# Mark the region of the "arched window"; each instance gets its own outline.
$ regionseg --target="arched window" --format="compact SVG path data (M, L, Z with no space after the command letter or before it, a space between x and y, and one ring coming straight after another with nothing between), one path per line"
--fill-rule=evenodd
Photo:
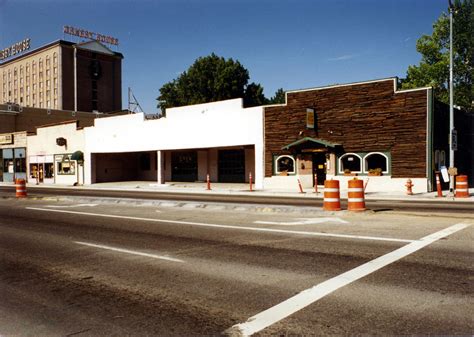
M361 173L362 171L362 159L358 154L352 153L347 153L345 154L339 158L339 173L341 174L346 172L355 173Z
M295 170L295 161L293 157L288 155L283 155L276 158L275 163L276 172L277 174L282 173L287 173L292 174L296 173Z
M385 173L385 174L389 173L388 157L384 154L379 152L374 152L367 154L364 158L364 172L367 173L372 170L376 170L380 172L381 173Z

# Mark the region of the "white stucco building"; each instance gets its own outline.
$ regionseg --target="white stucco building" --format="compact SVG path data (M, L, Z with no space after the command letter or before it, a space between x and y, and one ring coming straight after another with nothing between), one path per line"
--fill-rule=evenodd
M84 129L85 135L85 184L91 184L101 182L131 180L154 181L161 184L167 181L205 181L208 173L212 182L247 182L251 172L256 188L263 188L264 165L263 160L263 107L243 108L242 98L224 101L167 109L165 118L147 120L144 114L140 113L95 120L95 125Z

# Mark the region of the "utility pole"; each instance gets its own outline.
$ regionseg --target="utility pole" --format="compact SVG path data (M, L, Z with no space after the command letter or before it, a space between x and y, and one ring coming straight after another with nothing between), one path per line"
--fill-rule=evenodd
M454 169L454 157L455 145L453 140L454 126L453 87L453 17L454 7L450 0L449 1L450 25L450 56L449 93L450 106L449 120L449 144L450 148L449 155L449 167ZM450 193L454 193L454 176L450 176L450 182L449 187Z

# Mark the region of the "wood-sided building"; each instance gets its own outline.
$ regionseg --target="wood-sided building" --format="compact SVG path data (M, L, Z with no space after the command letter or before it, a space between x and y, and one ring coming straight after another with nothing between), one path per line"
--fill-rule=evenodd
M377 80L291 91L287 91L285 104L264 107L265 125L265 188L276 188L295 184L298 177L306 187L314 185L316 179L320 185L327 179L335 178L341 181L341 189L347 188L347 180L357 176L365 180L369 179L366 191L403 191L408 177L415 183L414 192L433 191L434 172L441 164L449 165L447 149L448 134L441 133L444 128L434 125L436 113L432 90L430 87L407 90L397 90L397 78ZM472 175L472 167L461 168ZM445 157L439 156L442 150Z

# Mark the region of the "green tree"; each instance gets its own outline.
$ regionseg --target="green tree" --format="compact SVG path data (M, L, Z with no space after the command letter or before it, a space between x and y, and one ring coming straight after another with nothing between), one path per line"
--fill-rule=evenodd
M283 89L281 88L279 88L275 93L275 95L269 99L268 103L271 104L284 104L285 102L285 93Z
M245 106L254 106L264 104L268 101L263 94L263 87L259 84L252 83L248 85L249 75L248 70L241 65L239 61L235 61L231 58L225 59L212 53L211 55L199 58L184 72L176 79L163 85L160 89L160 94L157 99L159 108L163 111L167 108L195 104L204 103L235 98L243 97Z
M424 35L417 40L416 49L423 56L419 65L409 65L406 78L401 80L402 89L408 89L431 85L434 89L435 97L445 103L449 103L449 14L444 12L434 24L432 36ZM474 11L473 0L454 0L454 6L453 37L454 103L469 111L474 113L474 88L473 84L474 76Z

